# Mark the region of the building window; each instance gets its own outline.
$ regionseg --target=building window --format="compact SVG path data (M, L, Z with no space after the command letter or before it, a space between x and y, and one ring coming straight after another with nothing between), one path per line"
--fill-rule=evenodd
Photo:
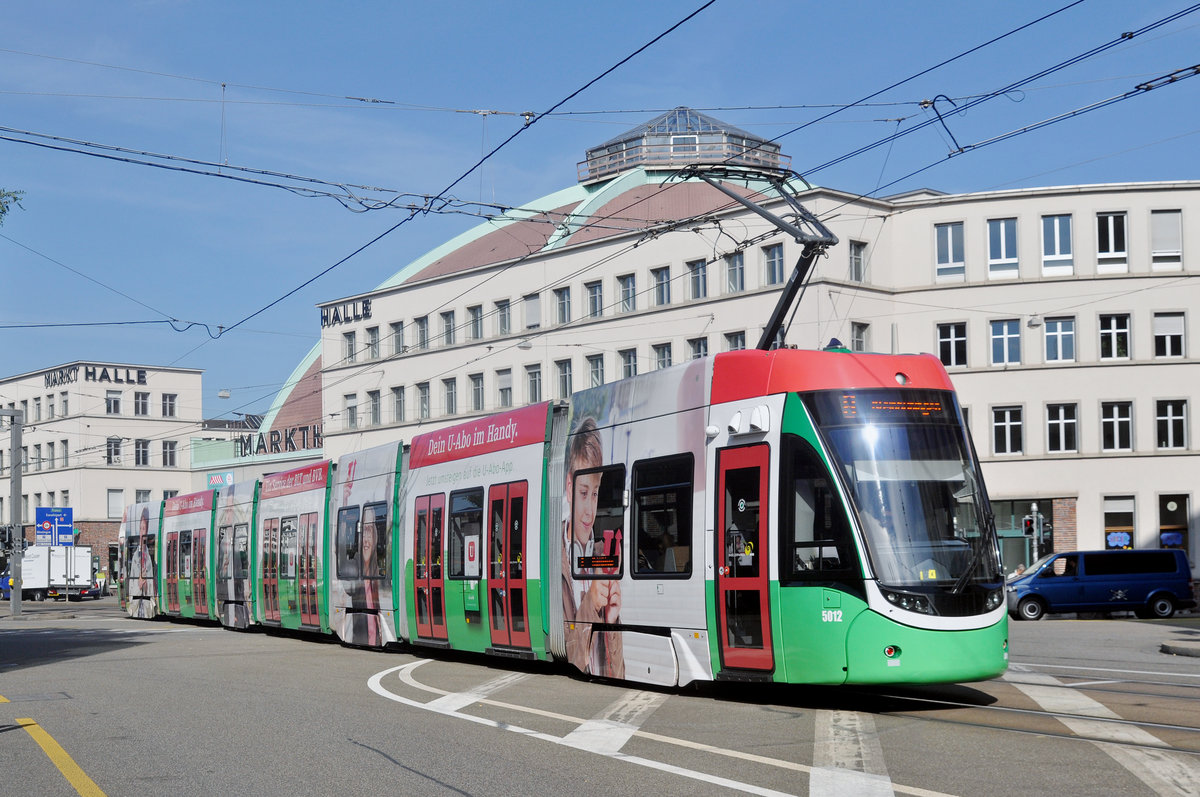
M178 490L164 489L162 495L163 500L168 500L177 496L179 492Z
M589 381L591 387L597 387L605 384L604 363L604 358L602 354L588 356L587 359L589 370Z
M457 414L457 382L456 378L443 379L444 414L449 415L453 415Z
M1106 314L1100 316L1100 358L1104 360L1129 358L1129 314Z
M1022 419L1022 409L1018 407L995 407L993 411L993 453L998 455L1007 454L1018 454L1023 452Z
M374 360L380 358L380 348L379 327L370 327L365 330L366 338L367 358Z
M765 281L767 285L778 285L784 282L783 244L776 244L763 248L765 271Z
M654 288L654 298L655 306L664 306L670 304L671 300L671 286L670 271L669 266L651 270L651 276Z
M497 335L501 336L511 334L512 327L511 306L509 300L496 301L496 311Z
M431 403L430 386L428 382L424 382L417 385L418 397L418 420L428 420L431 416Z
M473 411L479 412L484 410L484 376L481 374L473 374L469 376L471 383L472 407Z
M401 423L405 421L406 413L405 388L401 386L391 387L393 422L397 423Z
M1070 453L1077 452L1077 404L1049 404L1047 408L1047 451L1054 453Z
M34 410L33 421L40 421L42 418L42 406L41 397L33 398L33 404Z
M1159 545L1163 548L1173 548L1189 551L1188 527L1190 496L1186 494L1167 494L1159 496Z
M1133 548L1135 527L1134 523L1135 511L1135 499L1131 496L1121 496L1119 497L1105 497L1103 506L1104 522L1105 548L1114 550L1127 549Z
M149 416L149 396L151 395L147 392L134 392L134 416Z
M46 451L47 469L53 469L56 467L56 448L55 443L49 441L46 445ZM0 470L2 470L2 460L0 460Z
M954 366L965 367L967 363L967 348L966 325L965 321L946 324L939 324L937 328L940 359L944 366L950 367Z
M855 352L865 352L869 350L869 334L870 324L859 322L851 322L851 350ZM783 346L782 340L779 340L776 349ZM781 328L780 334L781 336L783 331Z
M111 519L121 519L124 508L123 489L107 489L107 516Z
M35 471L40 471L43 467L42 448L41 444L34 444L34 457Z
M541 323L540 308L540 294L536 293L523 297L525 320L524 329L535 329L540 328Z
M848 276L851 281L861 282L865 281L866 255L867 243L855 241L849 241L849 269Z
M414 323L416 338L415 344L417 349L426 351L429 347L429 325L427 316L414 319Z
M602 317L604 308L603 297L603 290L601 282L591 282L584 285L587 296L588 308L588 317L595 318Z
M135 503L145 503L150 501L151 491L139 489L135 491Z
M109 437L106 442L106 464L111 465L117 465L121 464L121 454L122 440L118 437ZM28 458L26 453L22 456L24 460L23 469L27 469Z
M620 312L626 313L636 310L636 280L635 275L631 274L617 277L618 286L620 301Z
M53 394L46 396L47 415L48 419L54 419L56 410L55 403L55 398Z
M404 326L403 322L394 322L389 325L391 340L391 353L394 355L401 355L404 351Z
M1163 358L1168 357L1182 357L1184 353L1184 313L1155 313L1153 319L1153 329L1155 349L1155 357Z
M510 369L504 369L496 372L496 377L498 402L498 406L502 408L507 408L512 406L512 378Z
M570 323L571 319L571 294L570 287L565 287L554 290L556 313L556 322L561 325Z
M169 393L163 393L161 397L161 403L162 417L176 417L177 407L177 394Z
M135 441L135 465L144 467L150 465L150 441L145 439L140 439Z
M690 294L690 299L700 299L707 298L707 260L690 261L686 265L688 271L688 275Z
M725 334L726 351L736 351L745 349L745 335L744 331L738 331Z
M352 363L356 362L357 351L356 340L356 333L353 331L343 333L343 361L346 363Z
M965 276L964 241L964 226L962 222L935 225L936 241L936 276L940 278L945 277Z
M106 414L113 415L119 415L121 412L121 391L107 390L105 400Z
M456 339L456 334L455 330L456 326L455 311L445 311L440 314L442 331L442 345L447 347L455 345Z
M989 248L989 277L994 278L1017 277L1019 270L1017 239L1017 220L1013 218L988 220Z
M378 426L382 424L381 392L377 390L367 391L367 421L372 426Z
M536 403L542 401L542 377L540 365L531 365L526 367L527 385L527 403Z
M629 378L637 375L638 371L637 362L637 353L636 348L618 351L622 365L622 374L623 378Z
M62 416L66 416L69 414L68 393L63 391L60 395L60 410Z
M1180 210L1151 211L1151 254L1152 270L1173 271L1182 268L1182 230Z
M1183 449L1187 447L1186 431L1187 425L1187 400L1161 400L1156 402L1156 413L1157 445L1159 449Z
M69 467L69 453L68 440L62 439L60 444L62 455L62 459L61 461L62 467Z
M162 453L163 467L177 467L177 441L162 441Z
M1015 365L1020 363L1020 326L1019 319L1005 319L991 322L991 334L992 352L991 357L992 365Z
M1097 213L1097 259L1098 273L1118 273L1127 271L1128 263L1126 241L1126 215L1123 211L1116 213Z
M700 337L702 338L688 339L691 359L696 359L708 356L708 341L707 337Z
M469 336L471 340L479 340L483 338L483 308L479 305L467 308L469 320Z
M654 355L656 369L669 368L672 364L672 344L668 342L669 343L657 344L652 347Z
M1045 318L1045 354L1047 362L1073 362L1075 358L1074 347L1075 323L1073 318L1066 317L1062 318Z
M1102 451L1132 451L1132 402L1102 402L1101 408L1102 430Z
M1066 215L1042 216L1043 275L1064 275L1073 273L1073 254L1071 236L1071 215Z
M573 382L572 363L570 360L556 361L557 376L558 380L558 394L560 398L569 398L573 391Z
M744 258L742 252L736 252L724 257L726 276L726 293L737 293L745 290L744 265Z
M358 427L357 410L357 394L346 394L343 398L343 420L345 429L354 429Z

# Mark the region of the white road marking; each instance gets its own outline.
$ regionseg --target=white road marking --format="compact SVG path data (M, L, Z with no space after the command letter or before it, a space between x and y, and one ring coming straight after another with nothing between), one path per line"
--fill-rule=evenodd
M1151 671L1096 667L1073 666L1052 664L1040 664L1024 662L1010 662L1010 671L1026 671L1030 668L1036 668L1060 670L1075 670L1089 672L1099 672L1134 675L1149 675L1165 677L1200 678L1200 674L1169 671Z
M456 712L467 706L481 701L489 695L528 678L528 674L512 673L497 678L476 687L469 691L458 693L448 693L430 703L430 707L435 709Z
M656 709L667 699L665 694L630 689L623 697L612 704L596 717L583 723L562 739L563 744L604 755L611 755L617 753Z
M809 795L853 794L874 797L891 797L894 793L873 719L870 715L857 712L817 710L816 714L814 760L814 767L810 778Z
M505 730L556 744L566 744L565 738L530 730L511 723L501 723L485 718L447 710L445 705L434 706L437 701L422 702L396 695L383 686L384 678L395 673L402 682L416 689L444 696L452 693L419 682L413 676L413 670L431 660L425 659L379 672L367 680L369 688L382 697L410 707L432 711L497 729ZM738 760L760 764L811 776L815 768L800 763L767 757L639 730L633 734L640 738ZM707 783L713 783L748 793L766 795L778 795L782 793L724 779L707 773L684 769L664 763L618 752L610 754L599 753L615 759ZM586 723L584 719L546 710L489 699L479 701L488 705L579 725ZM948 794L920 788L892 784L893 792L914 797L954 797Z
M1025 674L1019 681L1006 675L1002 677L1048 711L1085 717L1057 717L1058 721L1078 735L1092 737L1094 744L1137 777L1157 794L1167 797L1200 797L1200 763L1191 756L1170 750L1168 745L1144 729L1134 725L1110 721L1123 719L1103 704L1062 684L1053 676Z

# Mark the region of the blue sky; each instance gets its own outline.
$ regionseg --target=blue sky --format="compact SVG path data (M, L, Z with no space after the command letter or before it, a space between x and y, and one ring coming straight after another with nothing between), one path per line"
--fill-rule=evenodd
M546 111L704 4L693 2L524 3L440 2L42 2L0 4L0 136L80 150L45 136L340 183L418 194L438 193L525 123L519 113ZM528 129L452 190L456 199L518 205L572 184L585 150L674 106L687 105L778 142L810 181L847 191L893 193L926 185L949 193L1043 185L1200 179L1200 78L1181 81L1059 124L950 158L948 152L1108 98L1200 61L1200 12L1186 17L958 114L947 100L937 101L945 120L817 172L809 170L935 117L919 101L944 96L960 106L1188 7L1186 3L1087 0L1033 27L813 125L818 118L1069 3L1061 2L790 2L720 0ZM0 188L25 191L24 209L9 213L0 237L0 376L34 371L77 359L204 368L204 416L265 411L274 393L321 334L316 303L371 289L404 265L481 220L475 216L442 214L417 217L271 309L213 341L199 325L180 333L162 323L50 328L38 324L160 321L169 318L228 328L384 233L408 214L393 208L353 214L331 198L301 196L274 187L151 167L0 139ZM934 163L914 178L892 182Z

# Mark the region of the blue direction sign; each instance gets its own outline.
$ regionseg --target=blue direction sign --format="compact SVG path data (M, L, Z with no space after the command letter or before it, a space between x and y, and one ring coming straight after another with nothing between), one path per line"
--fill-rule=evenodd
M37 507L35 511L35 545L74 545L73 515L73 508Z

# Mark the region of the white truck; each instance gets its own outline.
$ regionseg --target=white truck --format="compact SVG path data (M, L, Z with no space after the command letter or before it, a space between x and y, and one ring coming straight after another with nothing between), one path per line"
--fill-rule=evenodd
M95 583L92 560L92 550L90 546L55 546L35 545L26 549L21 562L22 591L21 596L23 600L42 601L49 597L65 597L80 596L93 590ZM6 576L11 577L11 565Z

